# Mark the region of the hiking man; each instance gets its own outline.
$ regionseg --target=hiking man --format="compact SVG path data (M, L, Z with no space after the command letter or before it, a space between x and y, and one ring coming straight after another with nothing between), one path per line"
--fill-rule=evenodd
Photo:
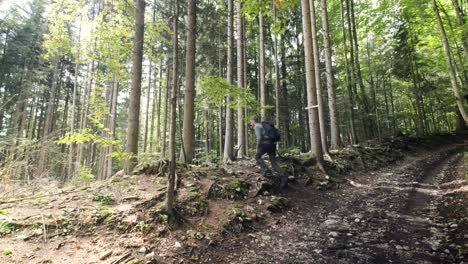
M279 141L279 133L273 125L269 123L265 122L258 122L258 118L253 117L250 121L251 126L252 125L255 132L256 139L257 145L257 151L255 157L256 161L265 177L272 177L272 172L268 167L263 160L262 157L265 153L269 156L270 163L280 179L280 188L284 190L287 186L287 175L281 171L281 169L276 161L276 142Z

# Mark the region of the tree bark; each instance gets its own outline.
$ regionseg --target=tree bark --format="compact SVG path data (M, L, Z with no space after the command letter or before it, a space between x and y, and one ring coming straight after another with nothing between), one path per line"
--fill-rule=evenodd
M276 33L273 32L273 46L274 52L275 74L275 124L277 128L280 128L280 75L279 71L278 50L278 39ZM276 23L276 15L277 17L276 11L277 13L276 8L273 3L273 9L274 23Z
M42 176L45 172L46 150L47 150L48 142L49 138L48 138L51 125L52 125L53 111L54 107L55 95L57 84L60 66L60 59L56 59L53 64L54 66L51 88L49 92L49 97L47 105L47 110L44 124L42 140L41 141L41 147L39 156L38 167L38 175Z
M110 114L108 128L109 126L109 139L111 140L115 140L116 127L117 113L118 93L119 87L119 81L117 77L117 74L114 74L114 80L112 92L111 101ZM107 158L106 179L112 176L113 174L113 159L110 155ZM112 153L113 149L112 144L108 149L108 154Z
M279 113L280 119L280 128L283 132L284 136L283 143L287 149L290 145L290 134L289 121L290 113L288 101L287 80L287 69L285 40L283 37L281 40L281 72L280 95L280 109Z
M439 30L441 35L441 39L444 49L446 61L448 69L452 87L456 100L457 105L461 115L466 124L468 124L468 114L464 106L464 99L461 93L461 91L456 79L456 75L454 67L452 60L451 52L448 40L445 31L439 12L437 4L435 0L432 0L433 7L436 17Z
M236 4L237 8L237 70L237 85L242 88L246 87L245 86L244 73L244 59L243 52L244 48L243 31L242 6L241 0L237 0ZM245 146L246 139L244 119L244 109L240 103L240 99L239 97L238 114L238 126L237 137L238 141L237 144L239 149L238 152L238 158L244 158L246 155L246 144Z
M332 62L332 52L330 42L330 38L328 17L327 4L327 0L321 0L321 14L323 31L323 35L325 58L327 80L328 102L329 113L330 119L331 149L336 149L341 146L340 134L340 130L338 122L338 112L336 108L336 98L335 85Z
M233 40L234 32L233 5L233 0L228 0L228 17L227 40L227 65L226 78L229 84L233 85ZM232 100L232 98L229 94L226 99L226 125L225 130L224 153L223 158L224 162L229 161L233 159L233 123L233 110L229 105Z
M162 139L160 143L161 145L161 155L164 159L166 156L166 145L168 117L169 116L168 111L169 113L169 96L171 81L171 73L170 67L171 63L171 59L168 59L166 77L166 88L164 102L165 100L164 109L164 120L162 134Z
M452 0L452 3L454 7L457 19L457 22L462 29L462 44L464 52L465 60L465 65L468 64L468 29L466 25L466 16L458 1L460 0Z
M319 123L317 99L315 78L314 61L314 57L312 43L311 20L309 0L301 0L304 45L305 61L305 68L307 91L307 97L310 133L311 146L312 154L316 157L318 165L322 171L324 171L323 162L323 154L321 144L321 139Z
M191 163L194 157L194 113L195 85L195 61L196 45L195 47L196 39L196 0L187 0L188 15L187 16L187 30L186 53L186 74L185 91L183 131L183 147L181 152L180 159L182 162Z
M264 37L264 20L262 12L260 12L258 17L259 25L259 71L260 93L261 115L261 121L266 121L267 117L267 111L265 107L266 107L267 103L267 93L265 83L265 60Z
M170 163L167 192L166 205L169 215L173 215L173 211L175 196L174 195L175 188L176 166L175 142L176 140L176 123L177 107L178 85L178 27L179 5L178 0L175 0L174 4L175 6L173 22L173 41L172 45L173 51L173 61L172 82L171 103L170 124L169 147L169 151Z
M314 0L309 1L310 6L311 24L312 43L314 59L314 63L315 81L317 97L318 111L319 121L321 140L322 150L324 154L328 155L327 131L326 130L325 118L323 102L322 94L322 90L320 70L320 60L319 56L320 56L317 37L316 26L315 5Z
M144 132L143 151L145 153L146 153L148 141L148 133L150 105L151 92L152 80L152 62L150 58L149 70L148 77L147 97L146 106L145 119Z
M80 21L79 32L77 46L78 48L75 60L75 65L74 82L72 100L72 104L71 109L72 107L70 126L70 133L73 134L75 129L75 114L76 100L78 84L78 75L80 60L81 35L82 26L81 19ZM74 178L75 174L75 168L74 159L75 155L74 150L74 144L73 142L69 144L68 162L67 179Z
M355 118L355 112L354 108L355 104L352 73L350 67L347 55L348 53L347 43L346 30L344 23L345 17L344 12L344 6L343 1L345 0L340 0L341 22L342 31L343 39L344 59L346 72L346 80L348 96L350 111L350 120L351 144L354 144L358 142L358 139L356 131Z
M135 37L133 52L132 75L132 85L130 97L130 102L127 121L128 125L127 132L127 151L131 156L127 161L125 168L127 174L131 173L138 162L138 150L139 128L140 105L141 97L142 62L144 37L144 24L145 2L144 0L136 0L137 2L136 12Z

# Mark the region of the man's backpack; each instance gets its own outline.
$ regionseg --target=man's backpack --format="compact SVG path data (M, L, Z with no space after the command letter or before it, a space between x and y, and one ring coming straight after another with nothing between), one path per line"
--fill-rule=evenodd
M273 124L267 122L263 122L261 123L264 129L264 134L262 135L262 139L266 140L270 140L275 143L281 140L281 136L277 128L275 128Z

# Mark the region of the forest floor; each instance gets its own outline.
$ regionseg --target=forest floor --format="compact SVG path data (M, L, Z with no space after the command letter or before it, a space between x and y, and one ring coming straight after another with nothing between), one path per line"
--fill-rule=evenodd
M164 201L166 179L160 171L167 167L165 162L140 167L136 176L117 175L108 180L87 184L64 186L52 181L38 180L30 185L1 184L0 191L0 263L275 263L468 263L468 135L448 135L423 138L398 138L352 146L330 154L333 161L326 162L329 175L320 174L312 160L306 155L286 155L280 160L290 176L290 186L285 194L277 194L277 181L263 178L253 160L241 160L222 167L208 163L197 166L179 165L178 170L178 222L172 223L160 208Z

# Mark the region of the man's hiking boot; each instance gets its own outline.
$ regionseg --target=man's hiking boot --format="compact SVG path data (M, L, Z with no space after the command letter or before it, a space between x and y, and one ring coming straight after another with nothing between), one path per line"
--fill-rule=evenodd
M287 189L288 185L288 177L283 175L281 176L280 177L280 187L281 191L285 191L283 190Z

